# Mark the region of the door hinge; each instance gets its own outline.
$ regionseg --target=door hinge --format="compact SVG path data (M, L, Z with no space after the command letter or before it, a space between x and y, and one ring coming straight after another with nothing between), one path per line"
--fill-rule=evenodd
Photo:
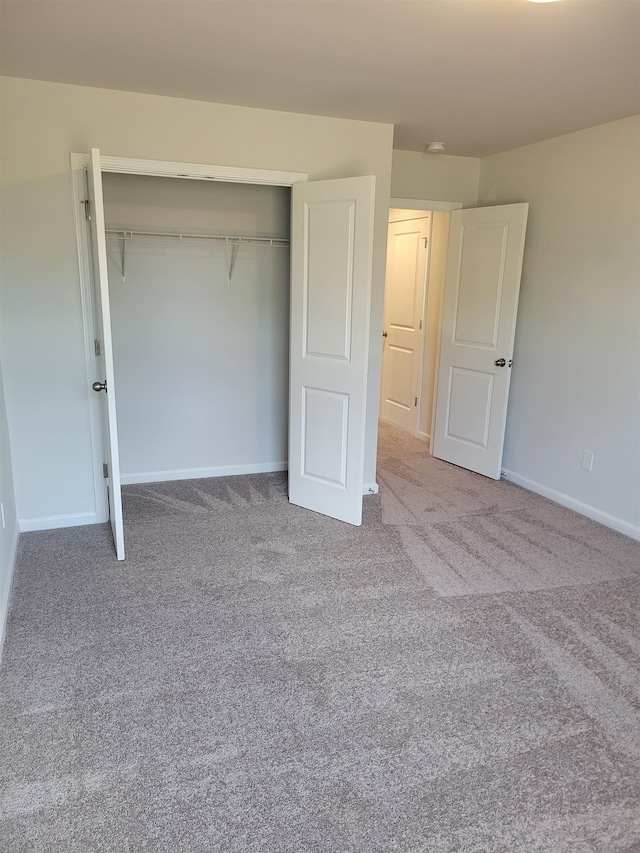
M107 463L103 463L103 476L104 478L108 478L109 474L108 473L108 465Z
M81 202L84 206L85 214L85 218L87 221L91 221L91 207L90 200L86 199Z
M94 349L96 357L101 355L101 345L99 340L98 339L94 339Z
M425 243L425 248L427 248L428 240L428 238L426 237L423 238Z
M419 322L419 328L421 331L423 322L421 319Z
M416 397L415 396L414 405L416 408L418 403L418 398Z

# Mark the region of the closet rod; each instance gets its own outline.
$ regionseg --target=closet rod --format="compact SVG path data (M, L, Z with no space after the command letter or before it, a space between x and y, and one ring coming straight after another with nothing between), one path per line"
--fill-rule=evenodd
M119 238L124 241L137 238L160 239L171 239L178 242L187 241L211 241L237 245L242 243L267 245L275 247L288 247L290 240L283 238L278 238L254 236L241 236L197 234L137 231L125 229L106 229L106 235Z

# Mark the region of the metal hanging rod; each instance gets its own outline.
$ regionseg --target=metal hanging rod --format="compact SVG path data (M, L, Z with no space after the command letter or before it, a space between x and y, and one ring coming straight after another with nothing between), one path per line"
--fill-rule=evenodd
M106 229L106 235L110 237L116 237L122 240L142 239L151 241L168 239L180 243L204 243L209 241L233 245L245 244L266 245L274 247L289 247L290 239L254 236L235 236L229 235L195 234L138 231L123 229Z

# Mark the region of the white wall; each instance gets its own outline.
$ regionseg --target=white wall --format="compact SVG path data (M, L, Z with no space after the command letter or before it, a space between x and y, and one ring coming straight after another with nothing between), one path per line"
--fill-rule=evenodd
M36 527L95 520L95 509L87 377L84 359L82 319L71 196L69 154L98 147L107 155L306 172L312 180L374 174L377 182L374 264L365 481L375 481L375 443L377 432L385 258L393 127L388 125L267 111L38 81L4 78L2 82L2 145L3 361L18 515Z
M121 281L122 241L116 237L108 238L108 262L120 463L124 483L284 469L287 459L289 329L289 249L255 244L240 244L233 270L232 285L228 285L230 250L223 243L136 239L124 242L126 282ZM103 183L106 227L191 234L219 234L289 238L291 190L281 187L190 181L132 175L104 174Z
M476 206L480 169L480 160L476 158L429 154L417 152L394 150L391 181L391 196L397 198L423 199L456 202L460 202L466 207Z
M18 527L15 503L10 444L7 423L2 369L0 365L0 499L4 513L4 525L0 523L0 660L2 655L2 648L18 539Z
M640 117L633 117L482 159L479 196L481 205L528 201L530 207L503 466L522 482L570 505L635 536L640 532ZM591 474L580 467L584 448L595 452Z

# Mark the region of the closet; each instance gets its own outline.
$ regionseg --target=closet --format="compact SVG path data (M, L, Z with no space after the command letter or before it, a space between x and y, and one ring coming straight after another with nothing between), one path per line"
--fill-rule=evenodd
M289 263L290 189L286 187L185 180L145 175L104 173L103 184L121 479L123 484L281 470L287 468L289 328Z
M89 155L71 154L85 342L97 517L110 520L117 559L125 559L121 496L122 470L125 483L272 470L287 466L289 499L293 504L357 526L362 522L362 508L375 196L374 175L312 181L303 173L104 156L94 147ZM290 266L282 254L290 221ZM210 187L222 204L211 205ZM239 204L242 192L252 205ZM178 193L169 203L164 193Z

